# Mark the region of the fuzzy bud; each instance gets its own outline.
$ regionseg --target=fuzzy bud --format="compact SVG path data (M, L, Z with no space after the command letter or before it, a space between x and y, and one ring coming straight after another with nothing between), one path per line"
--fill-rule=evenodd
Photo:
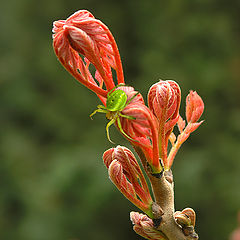
M193 227L195 226L196 216L195 212L194 210L190 208L187 208L181 211L178 211L174 213L174 217L177 223L183 227L189 226L193 226Z
M151 210L153 202L145 179L140 167L135 157L131 151L125 147L117 146L116 148L112 148L106 151L103 155L103 159L104 163L108 169L109 176L111 180L123 195L130 201L139 208L150 216L152 214Z
M181 92L180 88L177 83L171 80L164 81L160 80L160 81L152 86L149 91L148 96L148 101L149 107L158 120L158 124L159 152L160 157L162 160L165 167L167 164L167 157L168 141L172 131L174 127L177 123L179 116L179 110L181 98Z
M160 81L152 86L149 91L148 96L148 101L149 107L153 112L160 122L164 121L164 122L168 120L169 119L173 119L177 117L179 109L181 96L181 92L179 87L177 83L173 81L169 80L165 81L160 80Z
M189 122L194 123L198 121L202 114L204 109L204 105L203 101L199 95L198 95L196 91L190 91L186 99L186 116L187 122Z

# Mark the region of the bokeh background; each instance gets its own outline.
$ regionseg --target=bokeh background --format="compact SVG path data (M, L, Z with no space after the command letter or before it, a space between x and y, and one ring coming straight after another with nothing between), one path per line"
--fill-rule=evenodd
M103 151L112 146L106 138L105 128L106 120L104 115L98 114L91 122L89 115L99 102L95 95L75 81L58 62L53 52L51 32L53 21L66 18L78 9L87 9L109 26L118 44L124 68L126 83L132 85L146 97L149 87L160 79L173 79L180 84L183 96L181 111L184 115L185 98L190 89L196 90L202 97L206 107L203 117L205 121L183 146L175 159L173 170L175 179L176 210L191 207L197 211L197 231L203 240L227 239L237 224L236 220L237 212L240 208L240 106L240 2L236 0L227 1L219 0L123 0L119 1L103 0L40 0L9 0L1 2L0 27L1 31L0 40L0 212L0 239L7 240L70 240L77 239L102 240L143 239L133 232L128 212L136 209L120 194L109 180L101 158ZM110 133L115 142L130 146L113 127Z

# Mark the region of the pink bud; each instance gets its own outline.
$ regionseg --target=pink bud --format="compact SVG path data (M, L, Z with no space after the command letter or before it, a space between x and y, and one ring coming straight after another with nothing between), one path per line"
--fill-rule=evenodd
M178 114L180 104L181 94L180 88L176 82L170 80L164 81L160 80L160 81L152 86L149 91L148 96L148 101L149 107L153 112L160 122L166 122L169 118L171 119L175 118Z
M145 179L140 167L135 157L131 151L125 147L117 146L116 148L112 148L106 151L103 155L103 160L106 166L109 170L109 176L112 181L123 195L128 199L134 204L146 213L151 214L150 209L153 202L149 192L148 186Z
M191 122L194 123L198 121L202 114L204 109L204 105L203 101L199 95L198 95L196 91L190 91L186 99L186 116L187 122Z
M130 218L134 226L133 228L136 233L145 238L151 240L165 240L165 239L161 233L160 231L156 230L156 228L154 228L154 224L152 220L150 218L143 214L141 214L137 212L131 212L130 214Z
M113 160L109 166L109 172L108 170L109 176L112 181L123 195L129 200L135 204L140 207L141 206L141 202L137 199L137 196L133 186L127 179L122 166L121 163L116 160Z
M177 123L180 134L178 135L177 139L174 143L169 153L166 161L163 160L165 164L164 165L166 169L170 169L173 163L175 156L181 145L185 142L192 132L196 130L202 123L204 121L197 122L201 116L203 112L204 108L204 104L200 96L194 91L190 91L190 92L186 99L186 109L187 127L185 122L179 114L179 116L176 123ZM173 120L168 120L167 125L166 123L167 126L169 122L173 127L174 122ZM171 122L172 121L173 121L173 125Z
M176 82L170 80L164 81L160 80L160 81L152 86L149 91L148 96L148 101L149 107L158 120L158 128L159 146L160 158L162 159L164 166L167 164L167 158L168 140L171 133L178 120L179 114L179 110L181 98L181 92L180 88Z
M135 179L133 178L137 178L140 177L143 181L143 183L145 179L143 176L142 172L136 159L134 155L128 148L121 146L117 146L116 148L112 148L103 153L103 159L104 163L108 169L110 165L113 160L117 160L123 167L124 171L127 176L129 180L133 182ZM145 189L148 191L148 188Z

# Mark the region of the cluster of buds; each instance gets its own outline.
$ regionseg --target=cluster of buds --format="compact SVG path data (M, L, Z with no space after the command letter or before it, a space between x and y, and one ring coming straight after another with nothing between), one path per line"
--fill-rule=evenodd
M137 152L145 170L153 176L158 177L162 176L163 172L170 170L177 151L193 131L197 129L202 122L198 122L203 112L204 106L203 102L199 95L191 90L186 99L186 123L179 114L181 98L181 91L179 86L175 81L169 80L165 81L161 80L153 85L150 89L148 95L148 107L144 102L143 97L132 87L125 85L123 71L120 56L115 40L108 28L99 20L94 18L92 14L85 10L80 10L65 20L55 21L53 25L53 46L56 54L60 62L75 79L95 93L104 105L98 105L98 108L92 115L98 112L105 113L107 118L111 121L107 125L107 135L108 133L108 128L112 123L119 129L122 134L131 144ZM135 225L135 231L139 232L143 231L142 235L149 239L163 239L162 235L152 238L147 231L153 231L153 226L151 221L152 215L153 200L149 192L148 186L140 167L132 152L125 147L117 146L106 151L103 155L103 159L105 164L108 169L110 178L124 196L149 216L132 214L131 218ZM178 126L179 132L177 136L173 132L175 126ZM91 64L95 67L95 72L89 70ZM182 215L179 213L176 217L178 223ZM116 81L113 76L113 71L116 71ZM112 93L118 90L114 95ZM171 148L168 146L171 142Z

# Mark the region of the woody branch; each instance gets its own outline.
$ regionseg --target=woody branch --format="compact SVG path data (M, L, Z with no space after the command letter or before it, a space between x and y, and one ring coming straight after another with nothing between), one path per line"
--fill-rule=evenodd
M105 106L110 92L117 88L125 92L128 100L133 99L121 111L118 122L116 126L132 145L140 159L144 170L149 178L153 194L152 198L144 175L136 159L129 149L120 146L107 150L103 155L104 163L108 169L109 177L123 195L146 214L131 212L131 219L134 225L134 231L147 239L154 240L184 240L197 239L198 237L194 230L196 216L194 211L189 208L175 212L174 201L174 186L171 168L175 157L181 145L186 141L190 134L203 123L198 121L203 112L204 106L202 99L196 92L191 91L186 99L186 115L187 125L179 114L181 91L179 85L171 80L164 81L160 80L150 88L148 95L148 108L144 102L143 97L135 91L133 87L115 85L113 77L112 70L116 70L117 84L124 84L124 79L120 55L115 40L108 28L99 20L95 19L91 13L85 10L80 10L65 20L55 21L53 29L53 46L58 59L70 74L77 80L96 94ZM94 76L89 69L91 63L96 69ZM176 125L179 131L177 135L173 131ZM119 121L122 129L119 128Z

